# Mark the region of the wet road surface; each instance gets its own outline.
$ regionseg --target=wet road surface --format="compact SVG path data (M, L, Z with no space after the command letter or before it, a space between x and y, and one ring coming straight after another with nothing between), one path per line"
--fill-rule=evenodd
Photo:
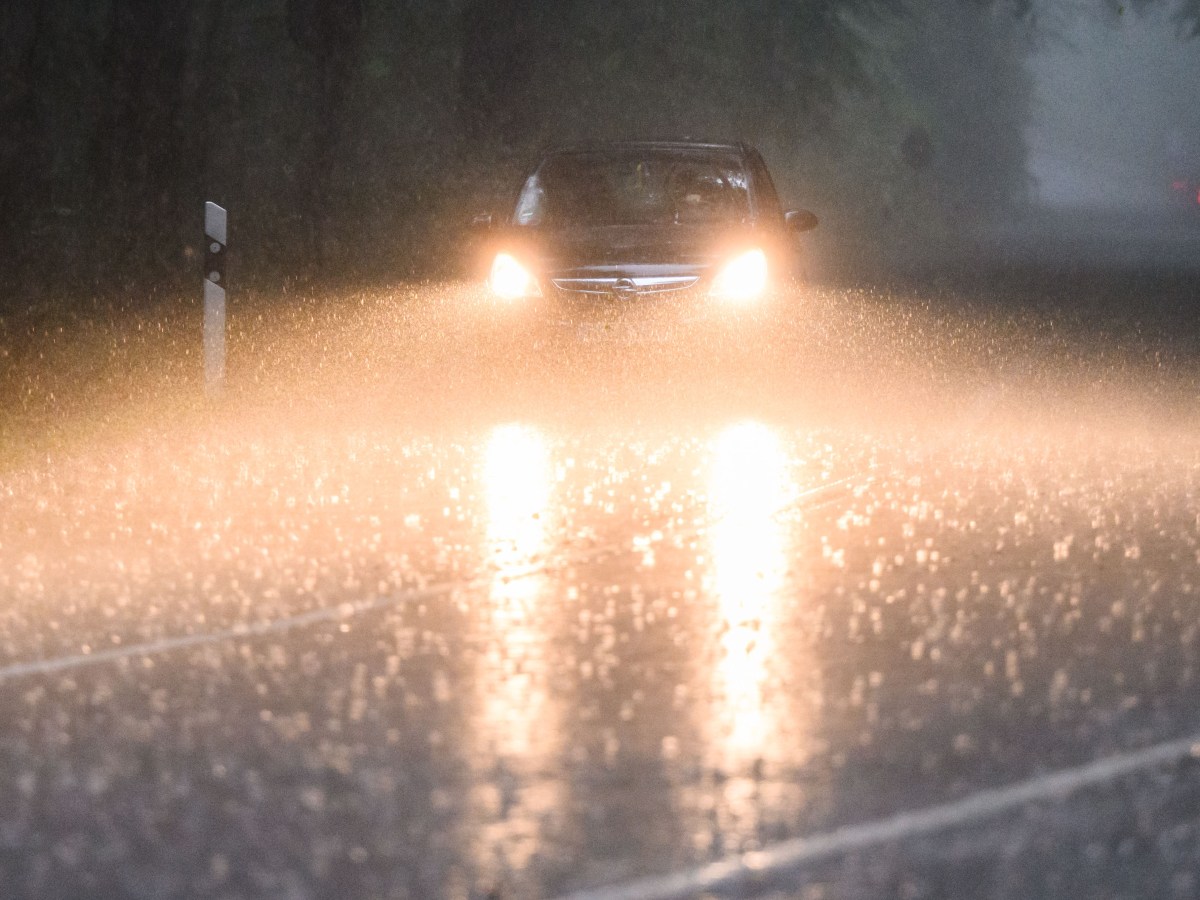
M330 298L258 299L233 312L229 379L220 401L203 401L193 324L182 314L150 314L76 335L42 334L37 356L10 329L0 524L0 895L7 897L544 897L625 884L633 897L660 876L933 807L968 803L990 792L1200 734L1200 448L1193 339L1170 315L1198 299L1186 280L1154 297L1167 319L1139 321L1115 287L1094 307L960 295L955 288L865 291L795 288L755 312L663 307L569 321L554 313L493 307L469 285L432 285ZM1197 896L1200 888L1200 751L1180 754L925 832L918 828L712 887L714 893L784 897Z

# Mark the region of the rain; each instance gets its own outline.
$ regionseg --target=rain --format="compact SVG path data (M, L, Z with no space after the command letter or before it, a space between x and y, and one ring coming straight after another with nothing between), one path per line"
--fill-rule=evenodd
M0 296L0 896L19 898L538 898L1193 897L1200 893L1200 380L1198 118L1185 99L1198 59L1196 4L754 3L733 13L714 3L392 5L344 0L143 4L57 0L4 11L2 171L8 183ZM761 296L729 302L702 286L653 294L630 273L632 292L568 298L512 243L513 260L539 285L498 296L487 274L521 188L548 148L665 139L761 150L786 209L811 210L820 225L785 237L796 266L776 269ZM222 288L223 327L205 330L206 281ZM206 200L228 210L227 242L203 231Z

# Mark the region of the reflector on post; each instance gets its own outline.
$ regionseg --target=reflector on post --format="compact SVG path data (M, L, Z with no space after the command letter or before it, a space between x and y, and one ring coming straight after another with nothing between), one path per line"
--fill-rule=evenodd
M206 239L205 260L203 330L205 384L208 393L214 395L219 393L223 382L225 365L226 298L225 252L227 241L227 211L215 203L205 202L205 235Z

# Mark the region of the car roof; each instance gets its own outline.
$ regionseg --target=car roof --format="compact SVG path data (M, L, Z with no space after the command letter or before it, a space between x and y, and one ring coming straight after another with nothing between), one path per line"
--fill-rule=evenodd
M617 150L698 150L727 152L742 155L749 151L749 147L744 142L734 143L716 143L681 140L651 140L621 141L613 140L572 143L549 148L543 155L547 156L560 154Z

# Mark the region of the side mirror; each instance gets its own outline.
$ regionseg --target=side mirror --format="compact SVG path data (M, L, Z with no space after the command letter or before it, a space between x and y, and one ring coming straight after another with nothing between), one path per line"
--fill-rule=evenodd
M491 228L494 223L494 217L492 213L481 213L472 217L471 226L474 230L486 230Z
M809 211L805 210L791 210L785 213L785 221L788 229L796 233L800 233L812 230L817 227L819 221L816 215Z

